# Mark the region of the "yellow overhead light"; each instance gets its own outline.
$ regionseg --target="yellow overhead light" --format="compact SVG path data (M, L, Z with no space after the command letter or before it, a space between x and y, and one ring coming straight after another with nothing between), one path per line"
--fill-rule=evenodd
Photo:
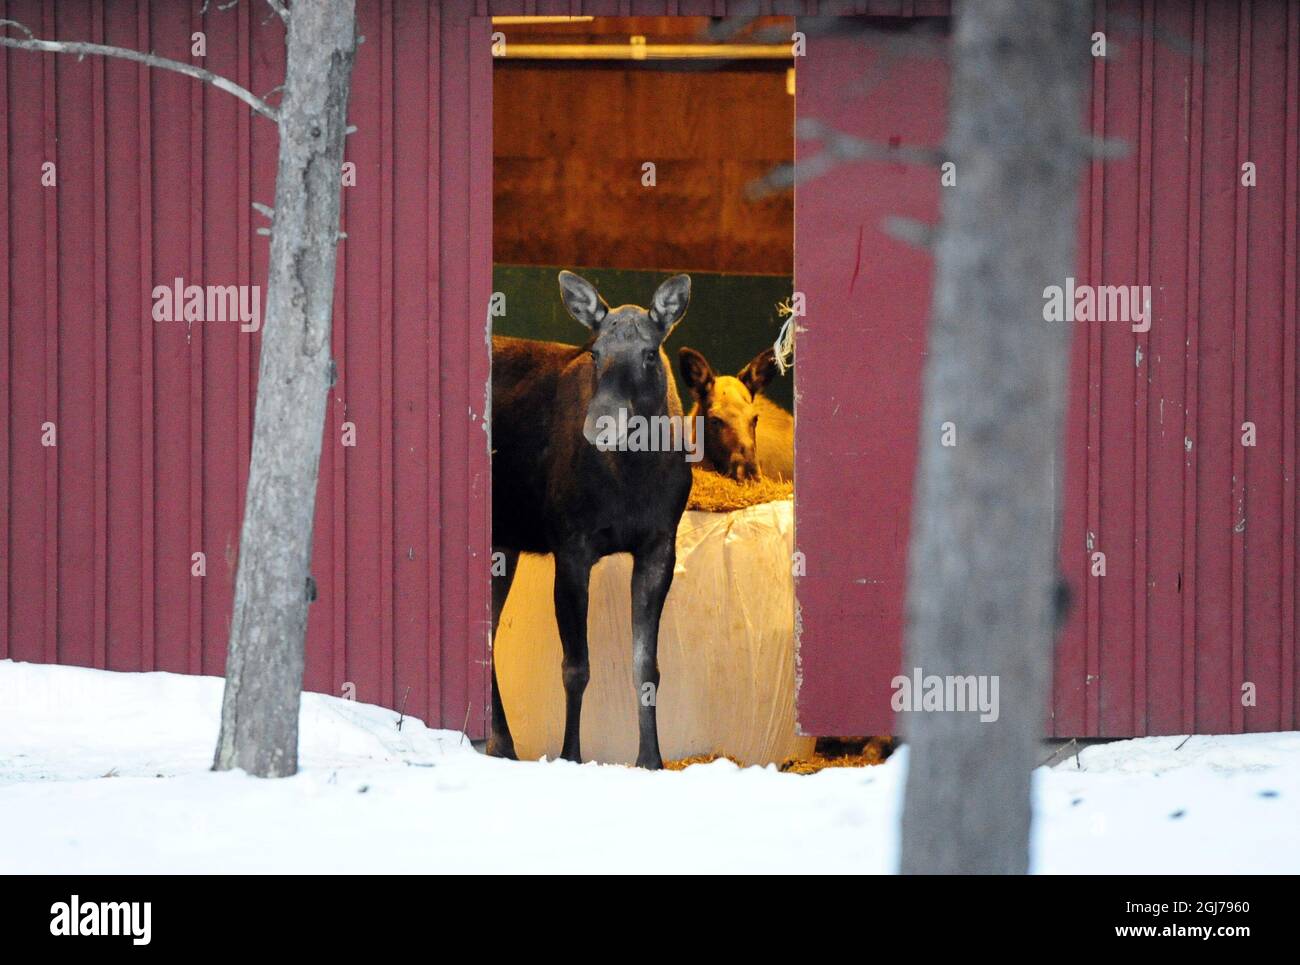
M561 60L688 60L702 59L741 60L746 59L787 60L793 58L790 44L647 44L642 37L637 42L625 44L550 44L506 43L503 56L507 59Z
M594 16L494 16L491 21L495 25L520 25L589 22L595 20Z

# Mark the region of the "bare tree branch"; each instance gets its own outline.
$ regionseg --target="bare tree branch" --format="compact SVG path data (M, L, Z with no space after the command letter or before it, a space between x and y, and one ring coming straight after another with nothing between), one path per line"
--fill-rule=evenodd
M803 140L821 141L825 143L825 153L846 160L877 160L924 166L936 166L946 160L946 154L942 148L882 144L864 139L835 130L816 118L800 119L796 126L796 135Z
M796 134L800 139L825 142L825 149L818 154L795 163L777 165L764 176L750 183L745 190L750 200L760 200L822 176L840 164L868 160L923 166L938 166L950 158L944 149L912 146L893 146L863 139L835 130L816 118L804 118L796 123ZM1131 151L1131 144L1125 140L1100 138L1083 134L1072 141L1079 155L1086 159L1116 160L1127 157ZM889 232L903 240L901 233Z
M915 219L893 216L883 219L882 229L886 234L911 246L925 250L932 250L937 236L937 227Z
M796 135L800 140L820 141L824 143L823 151L813 156L790 164L778 165L766 175L750 183L746 189L750 199L760 199L821 176L842 162L872 160L912 165L938 167L948 158L942 148L897 145L893 146L867 140L835 130L816 118L803 118L796 123Z
M1202 62L1206 60L1204 52L1180 33L1166 29L1156 22L1150 25L1153 39L1162 43L1176 52ZM1106 10L1106 27L1114 26L1131 35L1141 37L1143 30L1143 23L1138 18ZM1108 46L1112 45L1108 40Z
M866 47L877 47L901 58L912 57L924 60L946 61L948 56L946 33L942 20L919 19L893 29L885 28L877 21L852 17L831 16L827 17L798 17L797 28L806 38L825 37L859 38ZM782 26L769 25L759 27L747 38L748 42L760 43L777 42L789 38L790 31Z
M1130 142L1120 139L1083 136L1081 140L1081 149L1085 157L1106 160L1112 160L1126 158L1131 152L1132 146Z
M866 45L880 46L894 53L941 60L947 57L944 22L939 18L923 18L911 21L896 21L896 26L887 26L891 18L866 18L831 15L822 17L799 17L794 27L806 37L852 37L862 39ZM772 43L790 40L792 31L789 18L778 15L763 15L758 0L745 0L739 4L732 4L726 17L713 20L700 33L701 38L714 42L728 42L742 37L749 43Z
M32 51L74 54L83 57L87 55L113 57L179 73L209 84L236 97L250 106L254 111L272 121L278 123L278 112L246 89L221 76L190 64L130 49L93 43L55 41L36 39L27 27L16 21L0 19L0 27L14 27L25 33L28 39L0 36L0 46Z
M268 4L284 23L288 24L289 15L289 11L280 0L267 0Z

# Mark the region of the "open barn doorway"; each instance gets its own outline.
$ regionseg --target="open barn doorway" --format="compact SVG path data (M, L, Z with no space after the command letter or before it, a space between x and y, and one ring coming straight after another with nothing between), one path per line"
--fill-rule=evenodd
M534 539L583 520L537 519L543 496L583 473L577 459L525 481L519 449L533 441L541 451L585 427L583 415L564 412L565 390L551 386L520 406L500 394L518 382L537 341L569 346L556 369L586 365L581 378L591 381L600 353L581 307L589 283L607 306L641 305L653 319L657 297L689 275L689 307L664 326L665 394L680 400L684 420L677 459L689 465L689 499L677 530L675 568L658 635L659 684L645 691L633 657L633 557L623 551L600 559L587 580L588 682L582 698L581 759L630 764L638 759L640 706L653 699L664 761L718 754L749 763L780 761L810 752L812 740L795 734L794 407L792 352L793 195L778 186L794 160L794 68L791 18L758 18L737 31L709 18L500 18L493 21L493 337L532 342L495 342L493 435L495 544L510 527ZM493 644L501 703L518 757L560 756L565 740L566 695L553 555L493 553L494 591L510 586ZM666 479L651 492L622 494L633 506L655 502ZM568 302L562 297L561 270L575 273Z

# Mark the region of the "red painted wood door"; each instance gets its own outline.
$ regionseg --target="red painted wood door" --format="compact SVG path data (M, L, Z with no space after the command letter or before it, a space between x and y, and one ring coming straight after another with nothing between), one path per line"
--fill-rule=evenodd
M1149 330L1136 332L1128 322L1076 322L1062 468L1060 567L1073 592L1074 606L1057 642L1050 730L1056 736L1125 736L1279 730L1296 727L1300 702L1296 647L1300 562L1297 540L1297 350L1300 313L1300 0L1223 4L1097 0L1093 29L1127 37L1126 54L1092 58L1088 123L1095 134L1130 145L1126 157L1094 160L1081 181L1077 282L1089 285L1150 286ZM880 225L888 215L936 221L939 172L878 161L838 165L796 188L796 286L808 303L798 348L796 539L806 573L797 580L800 617L798 714L802 730L818 734L890 733L889 681L901 668L905 568L931 263L928 255L887 236ZM909 54L882 61L881 44L813 37L798 64L797 115L882 144L939 144L946 122L945 66ZM795 145L801 162L813 159L824 145L803 139ZM1160 29L1190 41L1184 50L1159 41ZM1244 184L1242 163L1270 176Z
M797 575L799 646L798 724L805 734L891 733L890 683L900 669L905 576L921 380L931 276L930 255L888 235L882 225L891 216L936 222L940 184L936 170L894 162L836 162L829 171L796 187L795 287L806 299L795 369L797 399L796 540L803 572ZM815 118L834 130L882 144L909 146L940 144L945 130L947 73L941 62L911 56L884 61L883 48L860 40L811 36L806 56L797 61L796 115L800 125ZM801 167L827 146L801 136L795 151Z

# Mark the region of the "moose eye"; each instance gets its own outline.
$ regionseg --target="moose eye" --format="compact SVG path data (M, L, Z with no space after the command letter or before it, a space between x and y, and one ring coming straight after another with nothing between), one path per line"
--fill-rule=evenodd
M653 367L656 360L656 353L647 349L643 357L644 365L648 368Z

